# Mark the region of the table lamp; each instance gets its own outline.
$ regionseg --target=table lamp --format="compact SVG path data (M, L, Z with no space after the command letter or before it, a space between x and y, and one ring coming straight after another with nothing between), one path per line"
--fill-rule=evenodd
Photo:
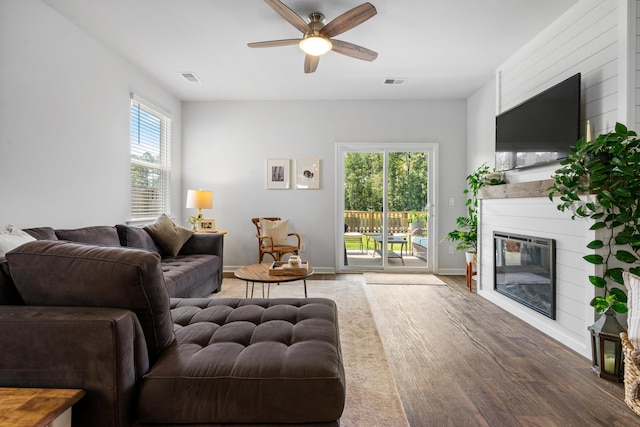
M199 210L197 216L198 220L202 220L202 209L212 209L213 205L213 192L208 190L188 190L187 198L186 203L186 208L194 208Z

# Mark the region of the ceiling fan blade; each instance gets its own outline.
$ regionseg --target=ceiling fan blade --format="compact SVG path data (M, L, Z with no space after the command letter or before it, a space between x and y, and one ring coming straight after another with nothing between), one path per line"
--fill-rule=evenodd
M284 46L295 45L299 44L302 39L298 38L299 39L286 39L269 41L257 42L248 43L247 46L249 47L256 48L277 47Z
M377 14L376 8L371 4L367 2L350 10L335 18L321 29L320 33L326 37L331 38L347 31L364 22Z
M307 73L312 73L316 71L319 61L320 57L307 54L305 56L304 68L304 72Z
M305 34L311 30L307 22L294 12L288 7L278 0L265 0L265 2L287 21L295 27L304 34Z
M332 46L332 50L338 53L354 58L368 61L372 61L376 59L378 55L378 53L366 48L351 43L333 39L331 40Z

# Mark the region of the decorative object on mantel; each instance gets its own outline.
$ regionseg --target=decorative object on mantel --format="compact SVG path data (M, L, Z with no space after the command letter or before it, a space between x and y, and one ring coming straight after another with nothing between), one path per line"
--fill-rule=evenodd
M589 263L600 267L599 272L589 277L590 283L602 290L601 294L594 297L590 304L599 313L627 313L627 295L620 285L624 285L623 274L626 270L636 275L640 274L640 212L638 208L640 200L640 177L637 173L640 167L640 144L636 132L629 130L623 124L617 123L613 132L599 135L595 140L587 141L581 138L571 150L571 154L560 163L562 167L553 174L554 185L550 187L549 199L554 202L554 196L559 196L558 210L572 212L571 218L591 218L594 222L590 229L595 231L600 230L599 235L604 236L588 243L587 248L595 252L582 257Z

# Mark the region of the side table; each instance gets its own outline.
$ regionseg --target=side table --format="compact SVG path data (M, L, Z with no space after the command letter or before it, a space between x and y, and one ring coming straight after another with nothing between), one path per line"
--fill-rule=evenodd
M0 427L71 427L71 407L85 395L84 390L74 389L21 388L0 388Z

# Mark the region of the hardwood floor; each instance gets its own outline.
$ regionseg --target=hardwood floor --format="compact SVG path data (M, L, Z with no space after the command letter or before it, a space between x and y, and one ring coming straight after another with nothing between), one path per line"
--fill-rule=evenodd
M365 289L401 399L411 426L640 426L640 419L627 408L623 401L623 385L600 379L591 372L589 361L522 321L468 290L463 276L438 276L449 286L404 286L366 285Z

